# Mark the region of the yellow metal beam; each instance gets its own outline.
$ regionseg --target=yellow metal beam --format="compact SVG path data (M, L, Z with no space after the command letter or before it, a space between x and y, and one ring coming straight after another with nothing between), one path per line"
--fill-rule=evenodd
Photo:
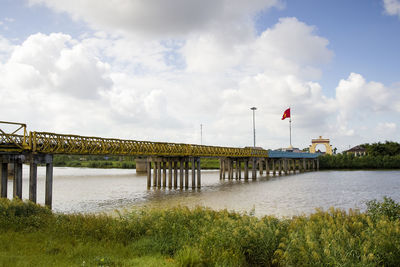
M19 128L8 134L0 128L0 151L30 151L39 153L56 154L77 154L100 155L130 155L167 156L185 156L208 157L268 157L268 151L262 149L209 146L189 144L174 143L154 142L95 137L61 134L46 132L30 132L28 137L26 133L26 125L21 123L1 122L2 123L20 126ZM15 134L19 131L23 131L23 134Z

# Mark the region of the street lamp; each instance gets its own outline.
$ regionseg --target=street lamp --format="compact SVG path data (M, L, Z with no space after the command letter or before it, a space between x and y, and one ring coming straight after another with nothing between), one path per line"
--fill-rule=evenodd
M253 138L254 142L253 145L255 149L256 146L256 140L255 125L255 110L257 110L257 108L255 107L251 107L253 108L249 108L253 111Z

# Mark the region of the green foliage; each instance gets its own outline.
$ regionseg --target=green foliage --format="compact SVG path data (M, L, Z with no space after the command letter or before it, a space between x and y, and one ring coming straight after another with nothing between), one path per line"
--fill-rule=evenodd
M368 154L372 156L393 156L400 155L400 144L396 142L388 141L384 142L386 143L377 142L379 143L367 144L363 144L362 146L366 149Z
M383 217L383 216L387 218L392 221L399 220L400 220L400 204L395 202L393 199L386 197L385 196L383 202L379 202L376 200L372 200L367 202L367 214L373 218L375 219Z
M317 211L309 216L301 216L290 219L279 219L272 217L259 218L248 214L241 214L225 210L217 211L199 207L192 210L185 207L166 209L137 210L125 215L114 217L104 215L56 214L45 208L29 202L0 200L0 265L13 266L25 265L50 266L286 266L306 266L310 265L327 266L400 266L400 204L389 198L384 198L383 202L373 201L367 202L368 209L366 213L333 209L326 211Z
M320 169L400 169L400 155L392 156L375 156L369 155L356 157L352 154L338 154L336 155L324 155L319 157L320 163Z

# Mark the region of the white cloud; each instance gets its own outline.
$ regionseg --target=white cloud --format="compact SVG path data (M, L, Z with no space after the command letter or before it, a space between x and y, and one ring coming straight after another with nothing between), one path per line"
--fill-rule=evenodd
M393 110L394 104L399 100L394 91L386 87L382 83L374 82L367 82L361 74L351 73L346 80L341 80L336 90L336 97L342 115L348 117L348 116L357 117L364 114L366 110L373 112L386 111Z
M111 80L106 77L108 66L94 57L91 53L75 40L68 35L58 33L56 34L45 35L40 33L31 36L23 43L15 48L7 64L11 68L24 69L31 72L29 80L33 79L37 81L36 85L32 90L36 87L46 88L49 92L56 91L79 98L91 98L96 97L101 90L105 90L111 86ZM16 69L8 73L7 78L11 80L17 80L21 79Z
M387 122L385 123L378 123L377 130L380 132L384 133L391 132L395 132L397 128L397 127L396 123L392 122Z
M221 0L206 0L202 1L190 0L172 0L168 1L162 0L145 1L137 0L116 0L112 1L104 0L29 0L30 5L41 4L60 12L68 12L73 18L85 21L94 28L114 32L162 36L180 36L185 35L194 31L201 31L212 28L218 27L237 26L230 29L241 27L236 22L246 20L251 15L261 10L275 6L278 7L282 5L280 0L255 0L247 1L235 0L231 1Z
M216 71L221 71L234 68L238 69L242 72L259 73L263 73L268 71L271 75L283 73L297 75L311 79L317 79L320 75L320 71L316 67L322 64L329 62L333 55L333 52L327 48L329 43L327 39L321 37L315 34L315 28L297 20L296 18L281 18L275 26L265 31L259 36L254 36L240 43L234 43L228 46L212 33L196 35L189 38L181 50L184 57L185 57L188 71L213 73Z
M358 142L361 133L368 139L373 132L360 133L354 125L355 119L348 115L361 110L368 116L387 109L390 104L394 112L399 112L398 90L376 82L368 82L360 74L352 74L338 84L336 97L330 98L325 96L318 80L321 74L320 66L330 61L333 56L328 40L318 35L315 28L294 18L283 18L275 25L257 36L247 14L275 5L278 1L254 1L247 6L245 1L238 1L239 7L227 5L228 1L211 1L204 4L224 10L217 15L200 13L190 25L181 25L176 21L157 27L166 17L143 26L145 30L152 33L153 39L138 35L115 35L113 31L140 32L139 25L128 16L155 16L159 7L155 7L148 1L142 2L139 10L143 12L129 10L130 6L140 2L125 2L125 9L114 3L111 8L107 2L83 8L92 1L52 1L38 0L31 3L43 3L60 11L65 11L104 30L77 39L62 33L32 35L16 47L12 46L4 39L6 56L0 67L0 97L7 100L0 106L0 112L10 120L27 122L30 129L146 140L194 143L199 142L199 124L204 124L204 136L205 144L233 146L245 146L252 143L251 105L259 108L256 112L257 144L269 148L281 147L288 143L288 122L279 120L285 108L291 105L293 117L293 144L300 147L307 147L311 139L320 135L336 138L337 142L352 140ZM182 4L183 8L191 9L190 2L171 1L173 5ZM174 34L181 36L177 39L163 38ZM105 17L101 16L108 7L110 12ZM187 19L185 14L177 14L182 16L177 21ZM377 119L369 127L376 127ZM397 124L397 119L387 118ZM227 30L229 23L235 26ZM395 126L393 134L399 132Z
M385 11L387 14L392 15L396 15L400 17L400 1L398 0L383 0Z

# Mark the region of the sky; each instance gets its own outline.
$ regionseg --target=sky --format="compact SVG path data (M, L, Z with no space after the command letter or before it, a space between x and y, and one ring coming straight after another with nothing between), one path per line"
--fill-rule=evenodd
M247 0L148 0L0 0L0 120L26 123L29 130L140 140L238 147L253 146L253 119L251 107L255 106L256 145L268 149L289 147L289 120L281 120L283 112L290 106L292 118L292 145L301 149L310 146L312 138L329 138L333 147L341 151L362 143L383 142L387 140L400 142L400 0Z

